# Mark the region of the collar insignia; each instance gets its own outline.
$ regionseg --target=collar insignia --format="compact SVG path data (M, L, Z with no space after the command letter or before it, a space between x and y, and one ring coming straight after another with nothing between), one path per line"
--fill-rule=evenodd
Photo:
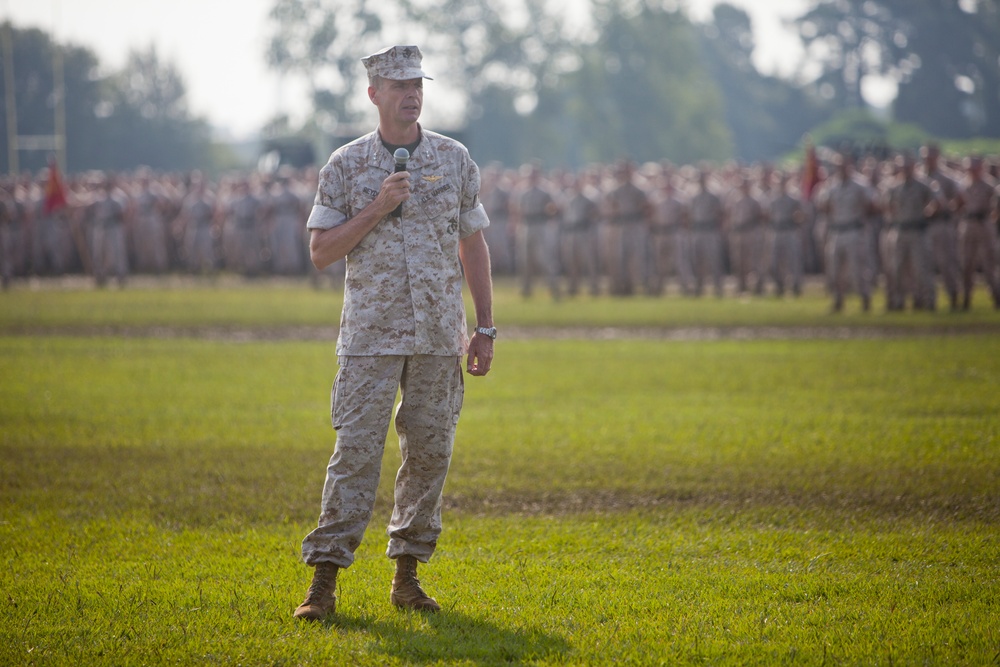
M422 176L423 180L427 181L431 183L435 183L444 177L441 175L426 175Z

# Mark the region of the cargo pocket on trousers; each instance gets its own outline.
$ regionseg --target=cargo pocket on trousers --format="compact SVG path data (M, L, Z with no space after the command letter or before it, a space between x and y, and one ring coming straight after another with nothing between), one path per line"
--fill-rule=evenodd
M349 357L340 357L338 361L339 368L334 380L331 392L331 422L334 429L339 430L343 421L343 385L345 381L349 365Z
M456 365L456 383L452 392L453 410L453 420L452 424L453 428L457 426L464 401L465 380L463 366L463 357L458 357Z

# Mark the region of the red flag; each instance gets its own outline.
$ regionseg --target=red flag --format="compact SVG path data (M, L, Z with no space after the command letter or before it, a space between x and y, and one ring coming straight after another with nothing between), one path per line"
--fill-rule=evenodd
M44 213L48 214L67 206L67 193L59 171L58 166L54 160L50 160L48 178L45 189L45 196L43 206Z
M815 192L816 188L822 179L819 163L815 147L810 141L806 145L805 162L803 168L803 172L801 184L801 190L803 199L807 201L811 200Z

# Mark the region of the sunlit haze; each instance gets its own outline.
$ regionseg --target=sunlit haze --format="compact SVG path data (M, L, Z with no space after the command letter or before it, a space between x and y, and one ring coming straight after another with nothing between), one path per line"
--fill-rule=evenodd
M307 101L303 87L293 80L284 80L267 68L264 58L268 31L267 16L273 0L0 0L0 11L18 27L36 27L54 35L57 41L88 47L96 53L103 67L110 71L122 68L130 51L145 50L153 43L161 59L176 66L186 81L191 112L206 118L223 135L239 138L252 136L261 126L281 112L298 119L305 112ZM750 12L757 35L756 62L763 72L787 74L794 71L802 52L797 38L780 21L798 15L807 4L807 0L729 0ZM866 81L865 95L873 104L885 104L895 92L886 82ZM706 20L717 0L689 0L687 4L694 20Z

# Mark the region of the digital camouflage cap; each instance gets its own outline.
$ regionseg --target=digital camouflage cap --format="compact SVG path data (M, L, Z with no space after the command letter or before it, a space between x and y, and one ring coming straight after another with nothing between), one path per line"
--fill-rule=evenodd
M362 58L369 77L377 76L385 79L402 81L420 78L432 79L421 70L422 55L418 46L410 45L388 47L378 52Z

